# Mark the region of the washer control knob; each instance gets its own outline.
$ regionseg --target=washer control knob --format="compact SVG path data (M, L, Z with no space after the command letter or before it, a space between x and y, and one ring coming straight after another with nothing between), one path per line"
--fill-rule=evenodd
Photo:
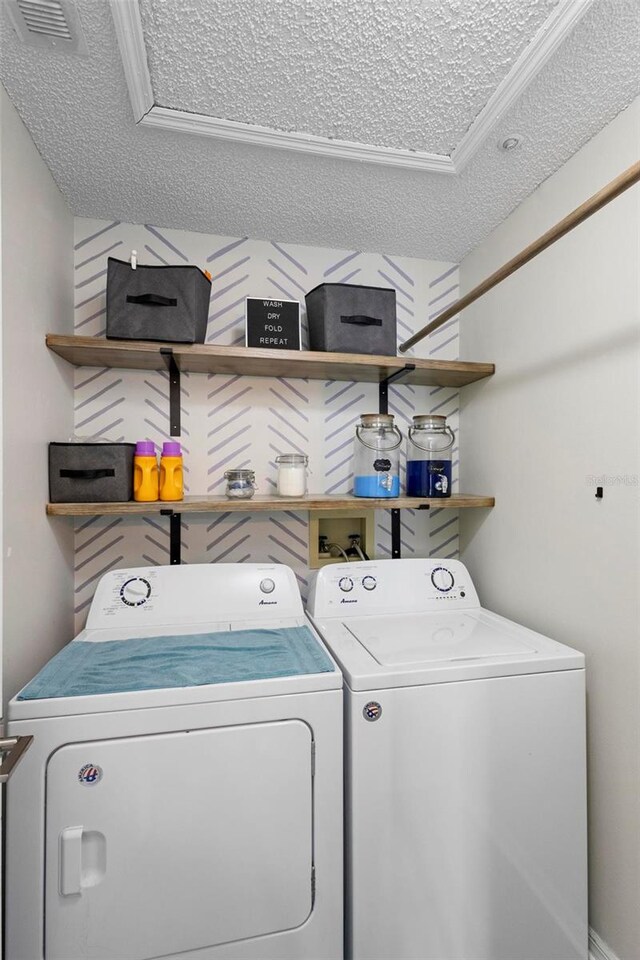
M346 592L350 592L353 588L354 584L352 579L349 577L342 577L339 581L339 587L341 591Z
M431 581L436 589L441 592L448 592L453 588L455 581L452 573L446 567L435 567L431 574Z
M362 585L366 590L371 591L375 589L377 585L376 578L370 575L366 575L362 581Z
M120 588L120 598L125 605L134 607L144 605L151 595L151 586L148 580L141 577L135 577L126 581Z
M275 588L275 582L269 578L264 578L260 583L260 589L263 593L268 594L272 593Z

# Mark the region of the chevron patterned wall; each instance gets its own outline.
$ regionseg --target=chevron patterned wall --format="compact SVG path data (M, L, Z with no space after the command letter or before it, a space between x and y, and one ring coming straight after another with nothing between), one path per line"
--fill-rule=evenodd
M75 225L75 333L86 336L104 336L106 319L105 293L107 256L128 259L133 248L142 264L195 264L209 270L213 277L207 343L230 345L244 343L244 301L246 296L300 300L305 341L304 293L323 281L394 287L397 293L398 336L401 341L454 301L458 293L458 266L449 263L186 232L155 227L78 218ZM182 374L182 434L186 493L223 493L225 469L250 465L255 471L260 492L269 493L275 488L275 457L282 452L306 452L310 458L310 492L350 492L354 425L360 413L378 409L378 392L375 384L198 374ZM102 436L115 440L151 439L160 445L168 436L168 377L164 372L87 368L77 368L75 375L75 430L78 437ZM294 569L304 596L308 582L308 514L287 511L269 516L246 514L189 515L183 522L183 562L267 560L285 563ZM75 522L75 608L78 630L82 626L100 575L113 567L168 563L169 541L168 524L164 519L99 517ZM427 514L404 510L401 515L403 556L458 556L458 516L449 511L433 510ZM435 412L446 415L457 436L459 403L457 390L396 385L389 389L389 408L404 433L414 413ZM458 358L458 323L456 318L408 354L443 359ZM390 513L376 511L376 556L390 557ZM454 448L454 492L457 488L458 444Z

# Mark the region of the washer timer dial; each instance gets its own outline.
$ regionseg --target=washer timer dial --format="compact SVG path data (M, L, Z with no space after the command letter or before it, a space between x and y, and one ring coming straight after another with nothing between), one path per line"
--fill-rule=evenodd
M120 597L123 603L129 606L140 606L147 602L151 594L151 585L148 580L141 577L135 577L126 581L122 586L120 590Z
M435 567L431 574L431 581L436 589L441 592L449 592L453 587L455 582L453 574L446 567Z
M349 577L342 577L339 581L338 585L341 591L345 592L349 592L353 589L354 585L353 580Z
M375 589L377 584L376 578L370 575L366 575L362 581L362 585L364 589L370 591Z

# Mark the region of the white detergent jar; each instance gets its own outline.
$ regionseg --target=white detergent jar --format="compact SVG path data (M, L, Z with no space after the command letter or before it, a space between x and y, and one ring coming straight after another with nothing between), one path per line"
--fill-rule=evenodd
M283 454L275 458L278 466L277 485L277 495L284 497L304 497L307 492L307 480L308 456L301 454Z

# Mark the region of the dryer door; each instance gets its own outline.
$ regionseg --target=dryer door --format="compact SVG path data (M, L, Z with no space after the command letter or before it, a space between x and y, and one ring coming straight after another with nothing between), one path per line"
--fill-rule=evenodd
M287 721L67 745L53 754L47 768L45 957L49 960L99 959L146 960L289 929L302 924L312 909L312 744L310 728L300 720Z

